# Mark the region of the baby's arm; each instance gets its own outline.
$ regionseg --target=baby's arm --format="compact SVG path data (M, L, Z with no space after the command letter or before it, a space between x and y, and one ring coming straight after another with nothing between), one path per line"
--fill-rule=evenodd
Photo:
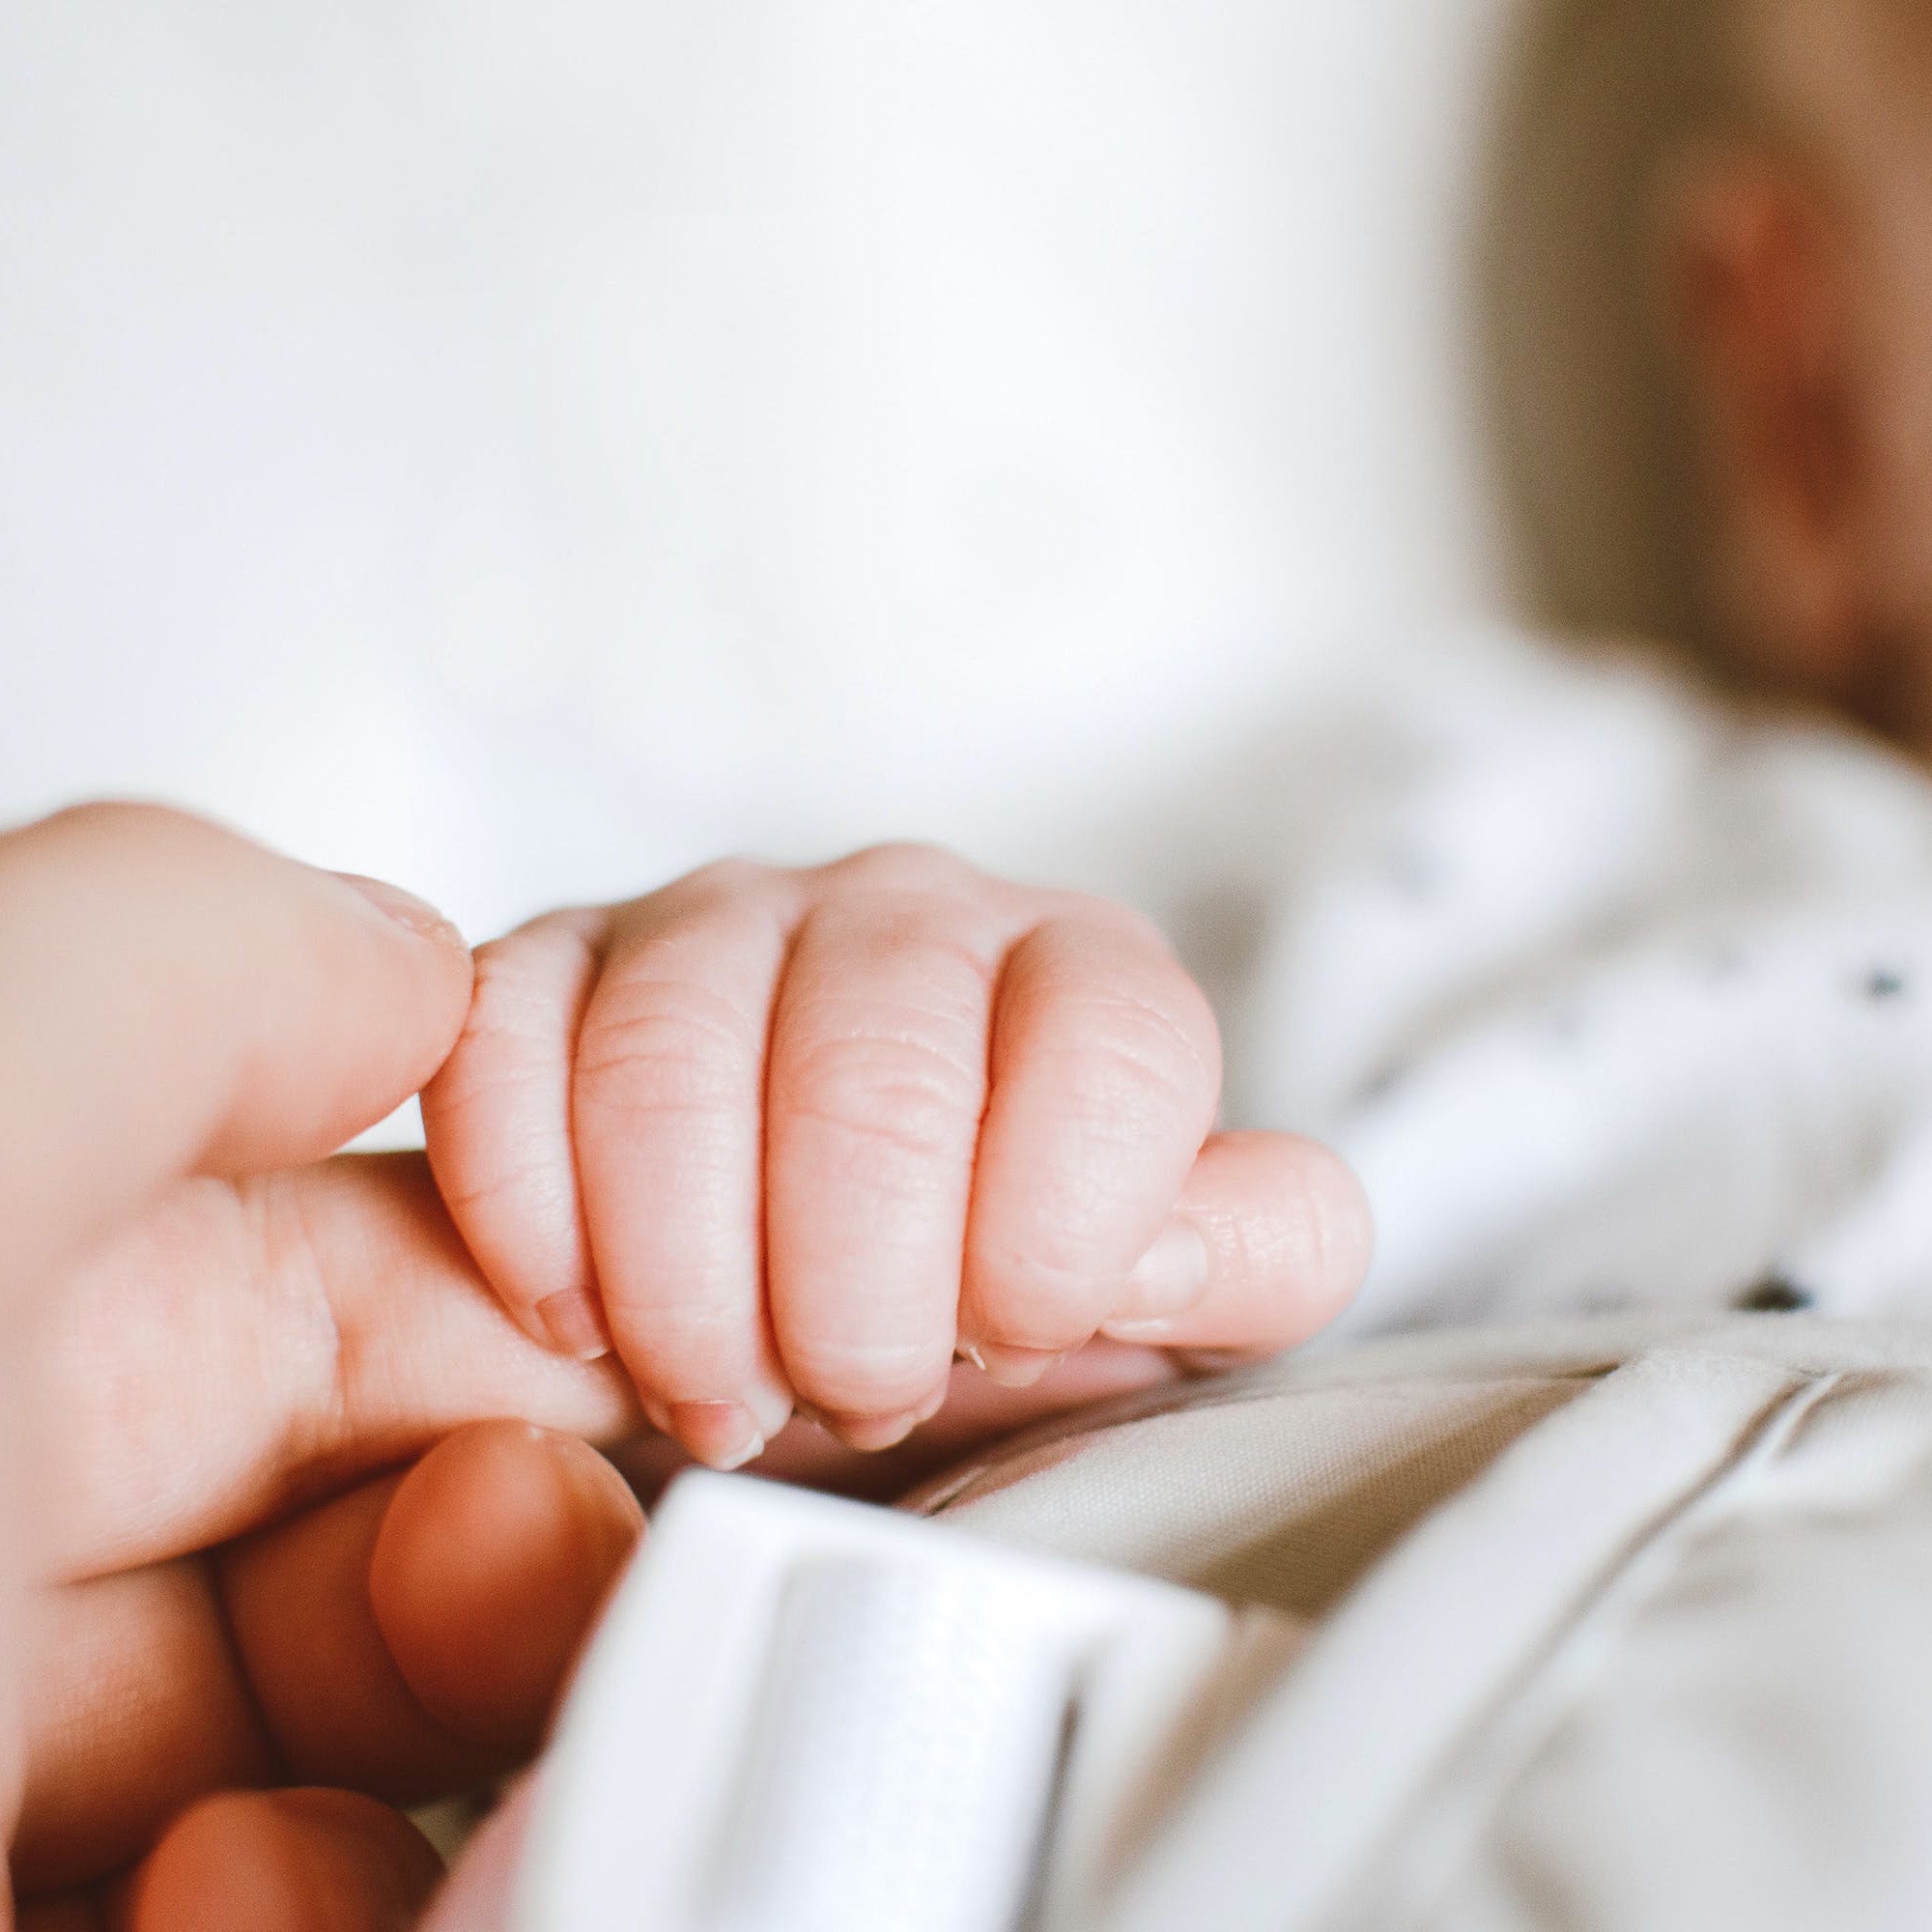
M1097 899L1009 886L931 850L887 847L810 871L725 863L625 906L554 914L479 952L475 998L462 1041L423 1097L430 1157L445 1199L479 1265L519 1321L547 1346L588 1358L615 1347L653 1421L704 1462L735 1467L775 1436L797 1404L860 1449L890 1447L939 1408L956 1350L1009 1386L1026 1384L1097 1335L1165 1348L1270 1353L1321 1326L1354 1291L1366 1264L1370 1231L1358 1187L1334 1155L1290 1136L1212 1133L1220 1084L1219 1036L1205 999L1147 922Z

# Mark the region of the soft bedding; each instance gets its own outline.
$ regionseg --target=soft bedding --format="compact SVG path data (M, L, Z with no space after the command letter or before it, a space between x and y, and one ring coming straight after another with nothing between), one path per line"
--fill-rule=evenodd
M1281 754L1324 777L1265 880L1266 932L1233 1002L1230 1057L1242 1114L1331 1137L1358 1168L1377 1209L1379 1253L1367 1289L1340 1332L1668 1304L1803 1307L1863 1316L1932 1312L1932 784L1875 742L1822 719L1734 707L1635 651L1586 652L1501 635L1417 658L1395 689Z

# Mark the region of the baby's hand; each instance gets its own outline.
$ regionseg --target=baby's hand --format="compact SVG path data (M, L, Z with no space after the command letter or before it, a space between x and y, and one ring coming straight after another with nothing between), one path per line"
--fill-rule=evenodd
M956 1351L1009 1386L1027 1384L1096 1335L1164 1348L1270 1353L1326 1322L1359 1283L1370 1244L1366 1209L1349 1171L1313 1144L1276 1135L1212 1134L1221 1076L1217 1031L1207 1002L1150 923L1096 899L1006 885L936 851L890 847L802 872L727 862L622 907L554 914L479 952L474 1004L462 1040L423 1097L430 1157L446 1203L481 1268L523 1326L550 1347L589 1359L615 1346L654 1423L705 1462L732 1467L755 1455L801 1404L856 1448L890 1447L938 1410Z

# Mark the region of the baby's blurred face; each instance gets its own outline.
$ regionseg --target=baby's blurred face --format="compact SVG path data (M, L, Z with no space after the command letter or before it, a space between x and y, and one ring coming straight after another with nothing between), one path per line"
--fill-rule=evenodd
M1767 682L1839 702L1932 754L1932 0L1744 0L1743 82L1759 106L1754 128L1697 168L1676 246L1678 304L1711 497L1714 603L1740 667Z
M1932 9L1919 0L1801 0L1800 13L1818 21L1818 54L1811 79L1831 119L1824 137L1843 178L1823 190L1838 207L1846 273L1846 431L1862 439L1871 491L1868 571L1874 622L1892 635L1891 651L1907 653L1905 696L1920 707L1910 727L1923 737L1925 702L1932 697Z

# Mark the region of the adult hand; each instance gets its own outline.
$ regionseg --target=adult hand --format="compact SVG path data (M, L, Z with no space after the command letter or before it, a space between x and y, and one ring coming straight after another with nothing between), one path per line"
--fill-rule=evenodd
M475 1280L417 1160L319 1160L423 1084L458 1037L471 971L461 939L416 901L279 860L197 822L151 810L97 807L0 838L0 1422L12 1492L0 1586L0 1799L21 1932L99 1925L269 1931L407 1924L440 1876L434 1854L387 1804L475 1782L530 1749L575 1643L640 1524L629 1492L579 1436L620 1433L630 1412L614 1378L556 1361L525 1344ZM568 1435L477 1418L534 1417Z
M418 1156L322 1158L423 1083L459 1036L471 972L462 942L427 909L390 889L316 872L171 812L94 807L0 838L0 1478L15 1478L0 1555L0 1840L10 1841L21 1932L361 1929L410 1924L440 1877L435 1858L394 1806L470 1787L530 1754L596 1605L641 1526L628 1490L581 1437L616 1442L639 1430L628 1380L614 1366L573 1363L526 1340L477 1273ZM803 1426L775 1444L773 1463L797 1479L887 1490L975 1440L1076 1401L1172 1374L1151 1351L1100 1347L1023 1393L961 1375L961 1401L894 1458L863 1460ZM502 1910L510 1839L497 1832L438 1913L438 1932L481 1932Z

